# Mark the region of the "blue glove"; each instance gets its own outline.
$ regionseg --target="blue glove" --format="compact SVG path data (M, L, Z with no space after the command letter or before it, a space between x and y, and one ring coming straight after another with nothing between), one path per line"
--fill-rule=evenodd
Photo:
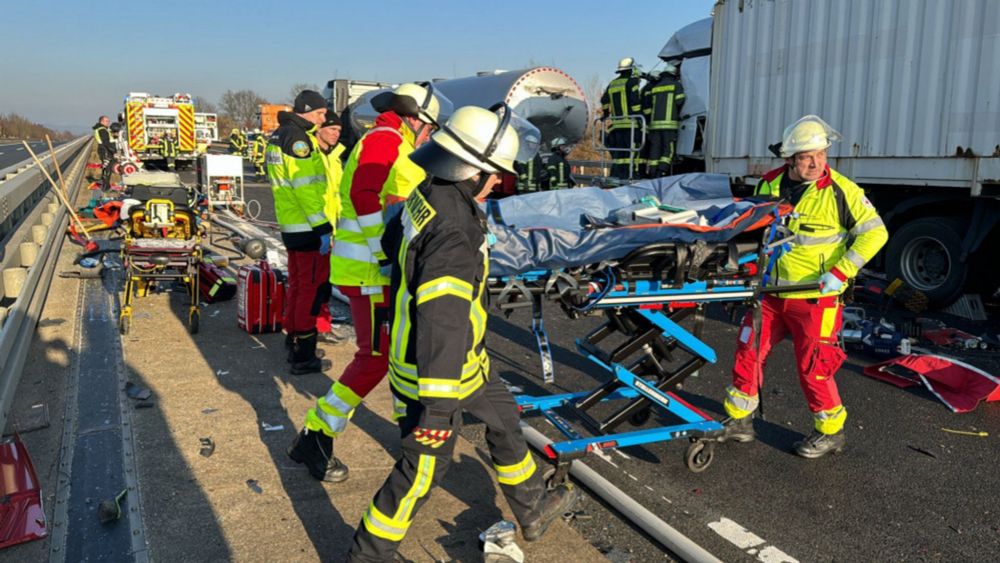
M329 255L331 250L331 237L329 233L321 235L320 255Z
M843 285L843 281L838 278L833 272L826 272L819 278L820 290L821 294L835 293L839 292Z

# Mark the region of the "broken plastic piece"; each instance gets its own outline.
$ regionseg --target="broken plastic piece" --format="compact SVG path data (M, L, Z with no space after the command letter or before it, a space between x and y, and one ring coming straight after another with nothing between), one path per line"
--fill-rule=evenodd
M284 425L270 425L269 423L263 422L262 427L265 432L269 432L280 431L284 430Z
M980 437L988 437L989 433L985 431L965 431L946 428L941 428L942 431L949 433L960 435Z
M120 503L123 498L127 495L127 488L122 490L119 494L112 498L103 500L98 507L97 515L102 524L104 524L121 519L122 513Z
M484 561L488 563L523 563L525 556L515 541L517 527L512 521L502 520L491 526L479 535L479 539L483 542Z
M251 479L247 479L246 483L250 489L254 492L261 495L263 491L259 484L257 480Z
M45 517L40 498L40 486L31 460L25 447L18 436L0 441L0 493L4 501L0 504L0 548L47 537L48 533Z
M202 414L210 414L218 411L218 409L216 408L211 407L201 410Z
M211 456L214 452L215 448L215 444L211 437L204 437L199 439L201 446L199 453L202 456L207 458Z
M124 390L129 398L140 400L145 400L151 398L151 392L148 388L141 387L131 382L127 382Z

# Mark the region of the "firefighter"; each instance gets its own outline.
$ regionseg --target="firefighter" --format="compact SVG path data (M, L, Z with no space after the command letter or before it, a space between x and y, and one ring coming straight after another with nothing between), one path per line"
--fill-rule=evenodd
M571 188L577 185L571 175L571 169L566 159L571 147L567 144L566 139L560 137L553 140L550 145L552 152L549 157L547 163L547 176L548 182L547 189L553 190Z
M324 162L327 185L324 198L324 212L334 229L331 236L335 238L337 221L340 215L341 204L339 188L343 173L342 158L345 148L340 142L342 127L340 119L333 110L328 109L324 121L319 126L315 136L320 154ZM329 306L329 300L331 296L331 283L327 280L322 287L318 307L317 323L316 327L319 340L328 343L341 344L346 338L334 331Z
M641 111L648 127L651 110L649 106L649 91L659 79L660 71L656 71L642 76L644 83L640 89L640 95ZM649 174L648 168L650 144L649 139L649 133L647 129L645 137L635 162L636 173L636 177L647 178L653 177Z
M175 164L177 153L177 142L172 131L168 131L163 138L160 145L160 151L167 164L167 169L171 171L175 170Z
M628 117L641 114L640 75L633 58L627 57L620 60L617 70L618 76L609 83L601 98L602 110L602 117L608 121L605 146L616 150L612 152L611 176L618 178L631 178L637 175L633 159L638 155L630 149L635 148L640 138L641 123L637 120Z
M292 112L284 111L278 113L279 125L266 149L267 170L274 198L276 216L288 257L288 277L283 325L288 335L287 343L291 350L291 373L297 375L323 371L324 367L316 352L317 337L315 304L320 296L321 287L328 277L332 226L324 213L325 195L327 185L325 165L313 135L326 116L325 100L318 92L305 90L296 97Z
M229 140L229 150L230 154L243 156L246 148L246 138L238 128L232 128Z
M656 77L655 82L649 88L645 88L646 94L643 101L648 130L646 143L649 147L647 159L647 177L653 178L670 175L674 161L679 124L680 107L685 97L682 86L678 78L678 67L668 62L665 67Z
M253 156L253 162L258 178L262 179L266 177L265 154L268 143L268 136L262 132L259 133L254 141L252 154Z
M394 312L390 348L390 380L402 442L402 455L370 504L356 532L347 561L390 561L412 521L450 464L464 410L486 423L486 438L502 490L528 542L538 540L554 520L574 506L579 492L566 482L548 491L519 428L519 413L513 397L498 377L490 378L485 342L488 299L486 282L489 265L486 217L478 205L501 180L501 172L513 173L513 161L520 147L516 131L508 124L512 111L503 105L498 113L471 105L458 109L431 141L411 156L432 177L408 198L402 211L390 220L383 238L392 261L392 300Z
M845 445L844 425L847 415L833 378L846 357L837 337L842 321L842 295L847 283L885 244L888 233L879 215L860 187L827 165L827 148L840 138L839 134L817 116L807 115L785 129L779 151L786 165L765 174L756 188L756 195L783 198L796 207L789 227L796 240L790 250L779 255L768 274L774 286L819 282L819 290L765 296L761 304L760 337L754 335L752 315L748 313L739 332L731 386L727 390L724 407L730 418L725 421L724 439L745 442L755 439L751 416L759 404L758 393L767 357L773 346L790 333L794 345L800 384L814 417L814 431L795 445L796 454L806 458L818 458L832 451L839 452Z
M521 194L535 192L547 189L548 179L548 173L540 155L536 154L537 155L526 163L515 162L515 168L517 175L517 193Z
M408 158L409 153L428 139L446 99L428 86L407 83L373 98L372 104L380 113L372 129L354 146L346 163L340 186L340 212L330 266L330 280L349 301L356 337L357 351L339 379L307 414L304 427L287 451L294 461L305 464L314 479L338 483L348 478L348 467L333 455L333 440L343 432L354 410L368 393L385 377L388 367L389 277L381 271L388 259L381 246L384 206L403 201L425 177L424 171Z
M93 127L95 141L97 145L98 157L101 162L101 188L102 192L106 191L110 189L110 180L114 164L115 150L115 146L109 129L110 121L108 116L102 115Z

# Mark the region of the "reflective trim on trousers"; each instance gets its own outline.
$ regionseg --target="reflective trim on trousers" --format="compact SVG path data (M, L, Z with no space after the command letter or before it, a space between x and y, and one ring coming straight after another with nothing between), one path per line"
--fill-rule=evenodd
M363 518L363 524L370 533L381 538L396 542L402 541L409 527L409 523L403 523L395 521L381 513L372 502L369 507Z
M724 407L728 415L735 419L741 419L751 415L759 404L759 397L755 395L753 396L744 393L732 386L727 386L726 391L727 395L724 401Z
M841 431L846 421L846 409L842 406L831 409L814 413L814 417L815 429L824 434L835 434Z
M532 456L529 450L521 462L513 465L503 466L494 464L494 467L497 472L498 480L501 484L508 485L517 485L527 480L534 474L536 467Z
M436 457L429 455L421 454L419 457L417 471L410 489L401 501L395 517L393 519L394 522L405 522L407 526L411 520L414 507L417 501L428 493L432 483L436 462Z

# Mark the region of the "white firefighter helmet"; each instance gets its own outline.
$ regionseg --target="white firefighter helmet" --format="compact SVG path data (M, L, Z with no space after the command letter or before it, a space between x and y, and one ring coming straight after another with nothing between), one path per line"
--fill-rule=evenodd
M825 149L831 146L832 142L841 140L841 135L822 119L815 115L806 115L784 129L780 151L780 156L787 159L797 153Z
M678 68L676 64L670 62L666 62L661 72L677 77L678 73Z
M451 101L440 92L434 89L432 84L426 83L404 83L391 92L385 92L372 98L371 104L379 113L390 110L394 111L400 115L419 119L425 123L436 125L442 120L451 115L453 108Z
M625 57L620 60L617 68L617 72L620 72L635 69L635 63L633 57Z
M515 128L509 124L513 113L508 106L502 105L499 111L495 112L476 106L465 106L457 109L440 130L433 134L430 142L419 148L411 154L411 160L426 170L429 174L450 181L460 181L470 178L478 171L489 173L507 172L514 174L514 162L519 156L519 139Z

